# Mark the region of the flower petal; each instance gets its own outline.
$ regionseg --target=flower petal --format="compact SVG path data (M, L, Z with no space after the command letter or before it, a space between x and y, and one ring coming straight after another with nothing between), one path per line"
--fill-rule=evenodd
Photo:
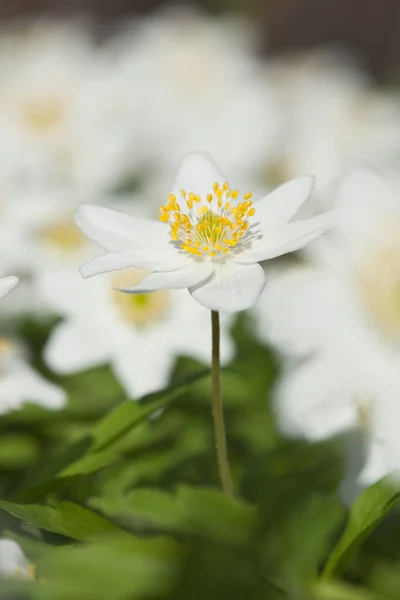
M174 249L171 251L167 251L151 248L139 252L132 251L121 253L105 253L90 260L81 265L80 270L82 277L86 278L103 273L133 267L149 270L155 270L159 271L166 270L171 271L184 267L192 260L188 254L180 253Z
M336 201L336 211L338 230L351 241L353 237L365 238L366 233L376 231L378 221L383 218L387 219L389 215L400 210L400 202L382 177L376 173L365 168L358 168L353 170L343 182L339 189Z
M19 578L25 579L29 578L28 570L29 568L29 563L22 550L18 544L15 541L7 539L2 539L0 542L0 575L10 577L17 577L17 573Z
M171 289L188 288L192 286L200 284L205 280L210 277L213 271L212 263L207 261L201 262L192 259L191 263L184 267L173 271L159 272L155 272L144 279L136 286L128 288L121 288L120 291L128 293L145 293L155 291L159 289Z
M71 322L60 323L53 331L45 348L44 357L47 365L57 373L68 374L104 364L108 361L110 353L110 343L100 331L96 336L96 331L93 327L87 326L83 323Z
M60 410L65 406L67 399L66 392L62 388L47 381L32 369L28 366L24 365L18 369L18 379L15 380L15 393L19 395L22 400L43 406L49 410ZM17 374L15 372L14 379Z
M264 342L273 344L282 351L292 356L305 355L326 348L337 349L349 344L347 332L355 327L352 306L349 302L346 292L338 279L328 271L301 265L275 274L271 272L267 277L267 285L255 309L258 323L257 333Z
M112 365L114 371L129 397L134 398L138 398L142 396L157 391L167 385L169 376L171 372L176 354L175 349L169 345L166 338L162 338L156 332L150 333L123 345L119 351L117 351L113 358Z
M356 383L351 378L344 367L346 363L339 361L335 356L325 356L309 360L290 370L280 379L276 395L275 404L278 415L278 420L283 431L294 437L303 437L310 440L322 440L344 432L356 427L358 418L357 407L354 401L357 390Z
M320 237L330 229L332 225L332 212L328 212L316 217L292 222L284 226L272 230L268 233L263 235L262 239L255 241L249 249L246 249L235 257L235 261L239 263L246 264L257 262L274 258L279 256L302 248L309 243Z
M2 298L9 294L17 285L19 281L18 277L10 276L8 277L0 278L0 298Z
M207 153L202 151L198 151L189 154L184 158L179 167L171 192L177 197L178 201L181 197L180 192L181 188L188 193L191 192L199 195L203 198L212 191L213 184L218 183L221 187L226 180L224 176L220 171L217 165Z
M191 294L202 305L212 310L227 312L235 312L245 310L254 304L257 300L265 284L265 279L264 272L261 266L257 264L247 265L241 265L232 262L220 263L214 264L214 274L210 279L203 283L189 288Z
M265 225L270 228L279 226L287 223L297 212L310 195L314 186L314 177L310 176L305 176L294 179L283 184L278 187L269 194L254 204L256 212L255 219L261 223L265 221Z
M169 242L169 228L163 223L154 219L135 217L110 208L89 204L82 204L75 213L75 221L82 231L93 241L107 251L114 252L153 248L174 248Z

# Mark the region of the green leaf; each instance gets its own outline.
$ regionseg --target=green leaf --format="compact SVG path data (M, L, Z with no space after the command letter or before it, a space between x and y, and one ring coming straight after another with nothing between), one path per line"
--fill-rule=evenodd
M93 450L103 450L111 445L137 425L176 398L190 389L190 386L196 381L208 375L209 370L204 370L199 373L191 376L181 383L145 397L138 403L131 401L126 401L118 407L109 415L102 420L95 428L93 434L94 441Z
M356 500L351 508L347 524L345 529L341 537L333 550L325 567L322 578L328 578L339 573L343 568L348 558L363 541L380 523L399 502L400 498L400 483L396 483L390 478L385 477L363 492Z
M32 437L20 434L3 434L0 438L0 469L17 469L26 467L36 462L39 457L40 449L36 440Z
M98 534L119 531L117 527L102 517L88 509L80 506L71 502L62 502L54 508L49 506L31 505L17 504L0 500L0 508L25 522L36 526L47 531L64 535L77 540L87 540Z
M120 460L120 455L111 451L105 451L94 454L90 454L73 463L61 471L58 475L59 478L68 477L78 475L87 475L97 471L107 466Z
M78 546L67 546L56 548L39 563L40 578L36 598L47 600L120 600L163 597L173 584L180 554L179 546L172 540L164 538L140 539L132 537L126 538L107 536L100 541Z
M116 518L126 526L138 531L150 529L190 534L231 543L240 543L248 537L254 523L255 515L251 507L233 498L228 497L218 490L195 488L180 486L175 495L158 490L142 488L114 498L99 498L91 501L91 505L111 517Z

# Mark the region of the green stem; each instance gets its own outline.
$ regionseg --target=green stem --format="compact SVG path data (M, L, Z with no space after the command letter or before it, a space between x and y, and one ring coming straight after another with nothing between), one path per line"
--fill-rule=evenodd
M212 331L212 360L211 364L212 386L212 409L214 425L215 439L220 479L223 492L228 495L232 495L233 491L228 459L225 429L221 394L220 359L220 326L219 313L215 311L211 311Z

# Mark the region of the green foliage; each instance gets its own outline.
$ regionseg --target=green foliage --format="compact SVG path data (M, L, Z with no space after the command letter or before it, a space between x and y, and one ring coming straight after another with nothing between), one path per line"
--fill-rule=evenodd
M348 512L336 492L343 475L343 445L339 439L313 445L284 439L276 429L270 396L279 370L278 358L258 342L250 320L240 316L233 330L238 349L237 359L222 374L229 452L236 497L226 498L219 489L210 407L210 382L207 368L183 356L177 361L170 385L159 393L137 400L127 399L109 368L103 367L70 377L56 378L69 392L69 405L59 414L29 404L19 411L0 417L0 536L16 540L37 569L37 581L0 580L0 600L221 600L225 598L236 600L375 600L400 597L400 519L395 509L399 488L384 480L363 493ZM50 325L27 322L24 330L39 368L49 377L40 360L40 350Z
M379 524L393 509L400 502L400 483L394 481L390 478L384 478L364 491L355 501L351 508L346 527L340 539L331 554L324 571L324 577L328 577L339 572L343 567L347 558Z

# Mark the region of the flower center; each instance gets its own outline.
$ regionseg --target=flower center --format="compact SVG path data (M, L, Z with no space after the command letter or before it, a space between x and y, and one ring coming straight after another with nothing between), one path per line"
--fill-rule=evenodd
M187 207L187 212L183 212L174 194L170 194L168 204L160 206L160 220L170 224L170 234L173 241L178 242L182 250L197 256L206 256L213 257L233 252L238 244L242 245L253 237L250 227L251 220L256 211L252 204L250 191L245 194L242 201L238 201L239 191L230 189L226 181L221 188L218 183L213 184L212 192L207 194L204 198L197 194L180 190L181 196Z
M22 117L27 127L32 130L39 133L50 131L54 128L59 125L62 120L64 113L64 107L61 98L55 97L54 97L31 99L23 103L21 107L21 111Z
M80 247L85 242L85 237L76 225L73 220L66 219L66 220L54 224L48 227L43 228L39 233L41 239L59 250L66 251L71 251Z
M170 293L165 290L160 290L155 292L144 294L134 294L124 293L117 290L113 289L113 299L120 315L122 319L138 328L146 328L165 319L171 306L170 297ZM117 288L130 287L137 284L140 280L139 272L135 269L128 269L112 275L112 287Z
M394 235L387 235L390 231L385 230L386 234L384 239L388 241L363 263L358 272L358 277L357 281L361 299L367 312L375 326L388 338L400 343L400 230L400 222L393 232Z
M15 568L15 572L14 574L15 578L20 579L24 579L35 580L37 576L37 567L35 564L31 563L32 564L28 564L26 568L24 567L18 566Z

